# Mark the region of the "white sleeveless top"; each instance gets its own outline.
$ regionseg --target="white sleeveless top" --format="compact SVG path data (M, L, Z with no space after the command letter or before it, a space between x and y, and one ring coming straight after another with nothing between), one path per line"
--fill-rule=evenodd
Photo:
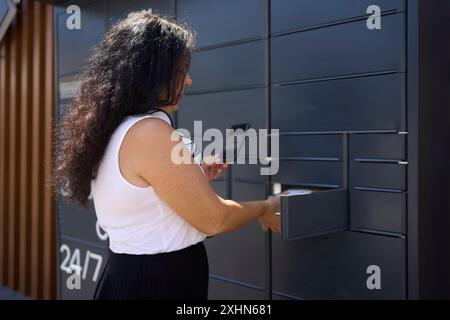
M91 182L91 190L96 213L99 224L109 237L111 251L116 253L137 254L154 254L179 250L202 241L206 238L206 234L200 232L188 223L165 203L156 193L153 187L139 187L132 184L123 177L119 168L119 149L124 138L129 129L140 120L146 118L159 118L171 125L171 118L164 111L158 111L151 114L132 116L127 117L119 126L113 134L110 140L97 172L97 177ZM200 164L198 157L194 157L197 163ZM185 144L187 138L182 138Z

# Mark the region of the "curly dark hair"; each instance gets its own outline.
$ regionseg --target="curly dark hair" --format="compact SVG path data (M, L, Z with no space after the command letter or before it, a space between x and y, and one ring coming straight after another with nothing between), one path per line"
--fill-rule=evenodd
M183 83L189 68L191 54L194 48L195 36L186 26L168 17L156 16L144 10L133 14L115 24L93 52L80 76L80 88L56 129L53 177L54 192L73 202L87 206L91 181L95 176L111 136L126 116L147 113L162 106L178 104L181 95Z

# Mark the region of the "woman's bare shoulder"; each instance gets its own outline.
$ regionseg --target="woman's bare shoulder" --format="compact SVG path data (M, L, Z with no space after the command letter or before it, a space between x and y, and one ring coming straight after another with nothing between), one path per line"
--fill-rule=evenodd
M163 120L158 118L148 117L140 120L132 126L129 130L128 134L132 141L142 146L147 145L153 145L170 144L171 140L170 138L174 132L174 129L168 123Z

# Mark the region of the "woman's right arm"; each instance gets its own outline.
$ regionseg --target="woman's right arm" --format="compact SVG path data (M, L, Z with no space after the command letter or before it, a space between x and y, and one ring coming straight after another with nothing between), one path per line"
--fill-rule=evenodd
M166 123L158 119L147 118L140 121L130 129L126 137L127 145L127 154L124 160L135 170L135 174L139 176L155 189L156 193L176 212L196 229L208 235L214 235L235 230L254 219L265 216L267 221L273 221L273 229L277 232L277 217L273 216L280 210L279 198L272 197L266 200L260 201L239 202L223 199L215 193L210 184L197 164L177 164L171 159L175 149L185 154L176 153L177 155L191 157L185 147L180 145L181 141L171 141L171 135L174 130Z
M266 200L260 201L238 202L230 200L222 200L226 202L228 213L225 213L225 220L223 224L224 230L218 233L220 233L237 230L238 228L252 220L258 218L265 232L269 228L275 232L280 232L280 216L276 214L280 211L280 201L279 197L270 197ZM263 205L263 214L259 214L260 210L257 206ZM233 209L234 206L239 206L238 210Z

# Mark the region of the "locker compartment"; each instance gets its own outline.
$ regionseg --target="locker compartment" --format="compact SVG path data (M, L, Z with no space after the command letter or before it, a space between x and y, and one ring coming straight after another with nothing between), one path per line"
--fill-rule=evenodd
M252 183L248 182L232 181L232 194L231 196L233 200L238 201L245 201L262 200L266 199L266 183Z
M381 30L368 30L365 20L348 23L275 37L271 41L271 78L273 82L289 81L311 79L386 71L405 72L405 57L404 44L405 40L404 29L404 14L396 14L383 17L383 25Z
M232 199L236 201L245 201L262 200L266 199L266 185L263 183L253 183L239 182L233 181L232 186Z
M108 238L104 231L98 226L94 206L92 201L89 201L88 208L86 209L80 206L72 205L60 199L57 201L58 219L58 226L60 234L72 238L81 239L86 242L96 245L104 246L108 246Z
M404 160L406 157L406 135L400 134L354 134L356 135L350 135L349 149L350 147L350 158L369 159L387 159Z
M230 139L234 139L235 143L237 142L239 146L238 149L238 155L235 162L232 157L228 160L234 162L233 167L235 168L239 167L240 171L243 166L249 166L249 170L253 171L252 167L261 166L267 166L269 154L269 147L270 141L268 138L267 130L263 132L256 128L250 128L245 133L244 135L233 136L229 133L225 132L224 137L224 144L226 145ZM225 146L225 151L227 150Z
M325 234L344 230L348 228L348 190L344 189L337 189L333 190L316 190L311 193L294 195L286 195L282 194L281 199L281 238L285 240L297 240L303 238Z
M210 274L237 281L262 288L264 287L265 265L265 234L262 230L258 221L254 221L246 225L236 232L226 233L216 237L208 238L205 242L208 254ZM232 188L232 198L237 201L262 200L266 198L265 185L245 183L233 183ZM251 268L242 266L252 266Z
M277 235L273 235L272 242L272 287L274 292L300 298L313 299L406 299L405 239L401 238L388 237L348 231L297 241L284 241ZM370 265L377 265L380 269L380 289L369 289L367 285L368 280L372 273L368 274L367 270ZM369 284L373 284L371 279Z
M262 230L259 222L255 221L246 225L237 231L206 239L205 244L207 250L209 263L209 273L213 275L259 287L264 288L265 264L265 234ZM252 266L251 268L242 266Z
M286 31L312 27L343 20L366 16L367 8L371 5L379 5L381 12L402 11L405 9L404 0L342 0L338 1L322 0L306 0L301 1L295 0L277 0L271 2L271 30L272 34Z
M215 279L210 277L209 283L208 294L208 299L211 300L265 300L265 295L264 291L240 285L230 282L222 280Z
M83 241L78 241L75 239L61 237L58 249L58 269L60 277L58 280L59 294L59 298L63 300L91 300L95 291L96 286L100 278L107 261L108 254L106 249L99 246L91 245L87 244ZM70 290L67 285L68 278L74 274L76 268L71 268L71 265L79 266L81 274L80 289L74 289ZM68 281L73 285L74 281Z
M177 2L177 17L183 21L186 21L196 31L198 39L197 46L200 48L205 46L216 45L221 43L235 41L257 37L261 38L264 33L264 2L259 0L251 0L243 1L235 0L221 1L199 0L185 0Z
M406 189L406 166L404 165L387 163L374 163L356 162L350 164L350 177L349 182L351 187L374 188L404 190Z
M216 90L226 90L251 86L264 86L264 41L254 41L248 43L200 51L193 54L190 69L190 74L193 80L192 86L186 90L187 93L211 91Z
M380 192L360 190L352 190L350 196L351 228L362 229L370 229L405 234L406 232L406 193Z
M82 25L80 30L76 29L71 30L66 27L66 22L69 15L64 11L56 17L57 39L57 47L58 75L60 76L72 74L80 72L90 54L90 49L95 45L101 41L105 33L106 9L105 1L97 1L87 4L84 2L73 3L76 4L80 3L80 7L82 15L81 21Z
M194 121L203 121L203 130L210 128L217 128L222 131L238 123L243 123L247 122L251 124L251 127L256 129L265 128L265 110L264 89L254 89L213 93L194 95L188 95L183 98L178 113L178 127L188 129L193 135Z
M343 182L343 166L342 162L332 161L285 161L281 160L278 174L272 177L272 181L277 183L294 185L334 187L342 186Z
M312 131L346 131L369 130L390 130L405 131L405 106L404 95L405 91L404 82L404 76L399 74L326 81L272 87L272 128L279 128L281 132Z
M342 135L281 135L279 138L279 142L280 148L279 152L282 159L297 158L331 158L337 160L342 160Z
M265 175L261 175L261 169L265 167L265 166L258 164L233 164L231 170L232 170L232 174L233 180L247 181L264 182L268 182L269 176Z

